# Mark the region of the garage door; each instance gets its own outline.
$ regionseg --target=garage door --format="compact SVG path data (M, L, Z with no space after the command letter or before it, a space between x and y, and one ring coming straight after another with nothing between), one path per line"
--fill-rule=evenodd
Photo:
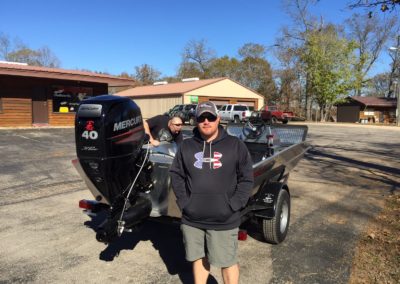
M255 108L255 102L253 101L239 101L238 99L237 103L240 104L246 105L251 109L249 110L254 110Z
M221 107L226 104L229 104L229 100L217 100L213 99L211 100L210 98L210 101L214 103L217 107L219 110L220 108Z

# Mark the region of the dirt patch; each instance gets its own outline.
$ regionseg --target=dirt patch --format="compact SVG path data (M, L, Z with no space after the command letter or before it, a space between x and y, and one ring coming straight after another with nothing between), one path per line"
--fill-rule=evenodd
M352 271L349 283L353 284L358 283L400 283L400 198L400 194L395 194L387 197L383 211L370 223L367 230L358 244L356 248L355 257L353 261Z

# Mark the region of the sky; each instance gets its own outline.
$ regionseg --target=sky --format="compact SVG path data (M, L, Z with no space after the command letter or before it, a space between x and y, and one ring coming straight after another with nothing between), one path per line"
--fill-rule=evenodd
M208 46L217 52L217 56L237 56L238 49L249 42L272 46L279 35L282 27L291 24L290 18L286 13L283 5L285 1L273 0L206 0L200 1L182 0L56 0L2 0L0 7L0 33L8 35L11 39L18 38L32 49L48 46L61 62L61 69L83 69L108 73L116 75L126 72L133 75L135 66L148 64L160 71L163 76L174 76L181 61L181 54L184 47L190 40L206 40ZM322 17L325 22L341 23L354 12L346 8L349 0L321 0L317 6L313 7L313 13ZM388 56L378 63L377 71L388 70ZM273 54L267 53L267 59L274 63Z

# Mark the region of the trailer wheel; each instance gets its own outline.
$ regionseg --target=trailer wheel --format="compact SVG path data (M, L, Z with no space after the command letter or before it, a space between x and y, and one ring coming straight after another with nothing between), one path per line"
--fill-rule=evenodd
M289 226L290 216L290 197L288 191L283 189L279 193L276 205L276 210L274 218L270 219L263 219L262 222L263 235L266 241L273 244L278 244L282 242L285 238L287 234Z
M189 119L189 124L192 126L194 126L196 122L194 116L191 116Z
M283 124L287 124L288 122L288 120L286 119L282 121Z

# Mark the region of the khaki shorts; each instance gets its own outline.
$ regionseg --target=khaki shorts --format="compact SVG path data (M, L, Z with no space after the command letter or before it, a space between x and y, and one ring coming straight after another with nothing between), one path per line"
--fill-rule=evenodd
M238 228L230 230L219 231L213 230L200 229L183 224L181 226L186 254L186 259L191 262L202 258L206 256L210 264L216 267L229 267L237 263L238 233Z

